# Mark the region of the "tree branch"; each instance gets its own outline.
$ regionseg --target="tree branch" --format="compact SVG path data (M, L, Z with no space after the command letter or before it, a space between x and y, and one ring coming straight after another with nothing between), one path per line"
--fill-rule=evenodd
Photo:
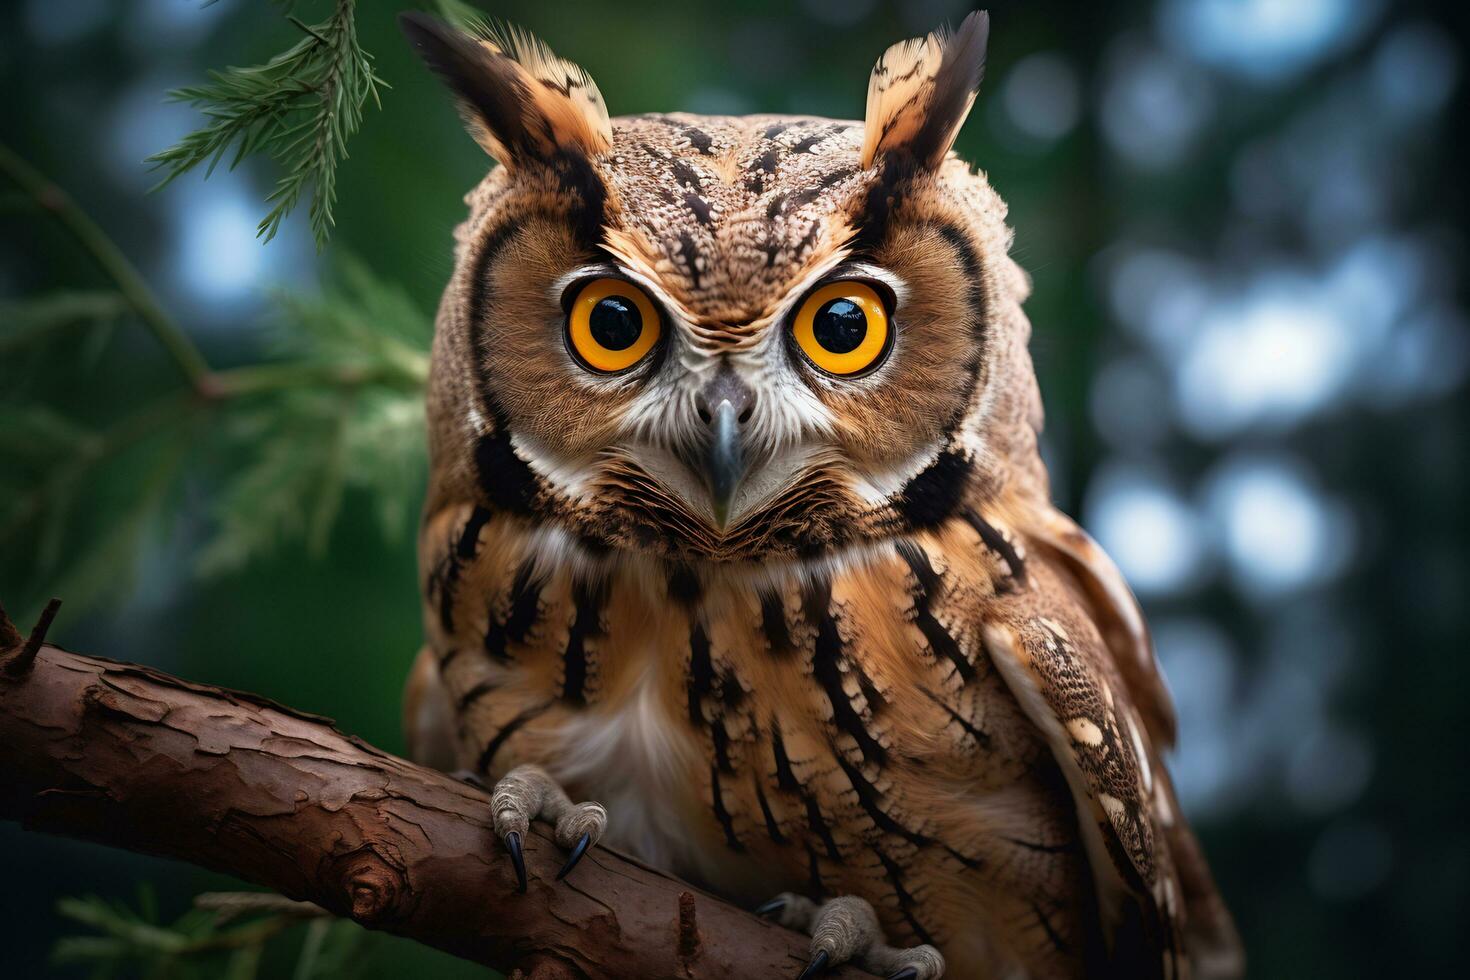
M7 146L0 144L0 172L11 180L43 210L53 215L91 256L104 273L112 279L119 292L173 359L190 384L197 388L204 384L210 367L194 343L165 310L143 277L114 242L60 187L54 184Z
M517 896L511 864L493 833L489 798L475 788L339 733L329 721L252 695L186 682L150 668L83 656L45 644L23 671L0 670L0 816L33 828L182 860L242 878L372 927L404 936L506 972L519 969L531 977L767 978L797 975L806 962L807 940L605 847L594 848L566 881L551 880L564 858L545 826L534 825L524 845L530 891ZM0 653L0 667L18 655L16 630L0 628L13 647ZM868 975L846 968L829 975L850 980Z

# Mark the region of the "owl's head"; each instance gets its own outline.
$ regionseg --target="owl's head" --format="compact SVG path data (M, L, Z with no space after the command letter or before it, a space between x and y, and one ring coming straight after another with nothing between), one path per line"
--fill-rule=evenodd
M472 216L457 232L456 271L440 307L430 400L434 503L470 499L527 515L594 550L627 549L682 561L805 558L932 526L1005 482L1044 482L1034 449L1039 410L1021 310L1027 281L1009 258L1004 206L983 179L949 152L980 86L988 27L987 15L974 12L956 30L900 43L882 54L868 83L866 119L859 123L807 117L652 115L611 119L589 75L524 33L470 36L417 13L400 19L409 39L450 87L473 136L499 164L468 197Z

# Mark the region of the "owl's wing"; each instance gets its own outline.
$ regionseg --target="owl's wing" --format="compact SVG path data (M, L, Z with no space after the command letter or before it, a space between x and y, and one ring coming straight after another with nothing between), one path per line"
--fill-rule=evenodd
M1094 880L1109 960L1121 975L1170 978L1180 975L1180 954L1170 855L1157 820L1151 751L1142 741L1141 724L1116 673L1108 665L1100 636L1069 594L1061 578L1028 561L1026 590L999 602L1000 617L983 625L985 649L1028 718L1041 731L1069 785L1077 807L1079 827Z
M1152 641L1138 602L1114 562L1100 546L1070 518L1048 505L1030 512L1021 529L1034 550L1040 551L1051 564L1071 577L1085 601L1087 609L1132 696L1133 701L1156 748L1161 752L1173 746L1177 731L1176 711L1154 652Z
M1021 545L1023 570L1010 589L998 594L983 629L986 650L1029 719L1043 733L1073 793L1115 969L1122 965L1127 976L1189 976L1184 949L1199 964L1198 931L1233 939L1233 930L1188 827L1182 820L1161 755L1173 737L1174 715L1137 606L1113 563L1075 524L1053 511L1043 514L1008 512L989 516ZM1231 973L1197 969L1196 976L1227 976Z

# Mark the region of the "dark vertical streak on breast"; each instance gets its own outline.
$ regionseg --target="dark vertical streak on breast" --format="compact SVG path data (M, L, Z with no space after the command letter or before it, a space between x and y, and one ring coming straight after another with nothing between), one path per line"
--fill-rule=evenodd
M831 595L831 581L825 574L815 573L803 589L801 598L802 613L807 623L815 625L827 616Z
M701 593L701 584L698 576L691 566L681 563L675 565L670 571L667 582L667 587L670 598L684 605L691 605L698 599Z
M930 838L901 824L882 808L882 794L863 774L860 770L834 749L834 756L855 791L860 805L878 829L903 838L918 846L926 846L933 842Z
M940 578L933 568L927 553L916 542L900 541L897 546L898 553L905 561L914 577L916 585L914 594L915 624L926 639L935 658L949 661L963 681L968 682L976 676L975 667L964 655L958 643L933 614L931 605L940 585Z
M601 611L605 596L605 589L590 588L584 583L579 583L574 589L575 617L569 635L563 658L564 672L563 699L576 704L585 704L585 687L588 671L588 662L586 646L587 639L601 634Z
M716 768L720 773L733 774L734 770L729 757L729 745L730 739L722 718L716 718L711 724L711 728Z
M491 515L489 510L478 506L473 509L462 530L454 550L447 558L440 582L440 619L443 630L448 634L454 630L453 606L456 596L459 577L464 563L473 559L477 551L479 534Z
M511 589L510 608L505 624L505 634L508 641L518 643L524 641L539 615L542 580L533 578L533 563L528 557L518 570Z
M761 616L761 627L767 641L769 652L774 655L789 653L791 649L791 639L785 614L784 603L781 595L773 590L765 590L760 594Z
M773 842L779 845L787 844L788 840L782 833L771 809L759 773L753 779L754 788L766 827L769 836Z
M874 852L883 866L897 897L902 914L914 934L922 943L935 944L935 940L914 915L915 898L907 890L903 881L902 870L894 860L881 850L875 847Z
M486 745L477 762L477 772L488 773L498 751L511 737L525 725L546 711L554 702L549 701L525 709L510 720L500 730Z
M833 722L839 730L851 736L856 742L865 759L873 765L881 766L886 761L886 751L868 729L843 688L843 673L840 662L843 657L842 644L835 621L831 615L825 615L819 622L813 657L813 673L826 694L833 712ZM876 691L868 695L871 685L869 681L864 690L865 696L876 696ZM860 668L855 664L849 664L850 669L861 674ZM876 702L871 705L875 710L881 702ZM859 682L867 681L864 674Z
M703 700L712 690L714 679L709 640L702 626L696 624L690 634L690 651L689 674L687 686L689 718L692 724L698 729L704 726Z
M522 562L511 585L507 612L504 619L491 615L484 641L484 649L493 659L503 662L507 660L509 643L522 643L539 615L541 581L533 579L533 564L530 558Z
M1024 563L1010 542L994 527L973 511L966 511L965 518L977 532L986 546L1004 560L1015 582L1024 584L1026 580L1026 571ZM998 584L997 591L1002 591Z
M734 852L744 852L744 846L739 840L734 831L732 817L726 808L723 801L719 769L712 765L711 770L712 794L714 814L724 830L727 846Z
M816 800L804 790L795 775L785 745L784 738L778 724L773 721L771 727L773 761L776 769L777 787L783 791L796 795L805 807L809 829L823 844L832 861L841 862L842 856ZM816 855L809 842L806 847L811 857L813 881L820 886ZM813 894L821 894L820 887Z
M773 723L771 727L773 760L776 771L778 788L787 792L798 793L802 790L794 775L784 742L784 738L779 725Z
M842 855L821 812L820 807L815 799L808 795L802 794L806 806L809 826L822 842L829 856L833 861L842 862Z
M826 896L826 889L821 875L819 858L815 849L808 842L806 849L808 857L809 893L813 899L819 900Z

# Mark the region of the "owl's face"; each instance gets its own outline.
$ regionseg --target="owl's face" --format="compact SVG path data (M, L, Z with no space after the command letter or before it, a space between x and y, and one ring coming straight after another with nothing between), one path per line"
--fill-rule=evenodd
M589 78L524 37L489 44L415 18L408 32L457 91L472 130L502 163L471 196L472 218L460 231L458 270L441 311L435 370L435 452L474 460L473 477L493 500L527 510L594 547L617 546L683 560L801 557L934 523L961 503L983 440L995 280L986 267L1008 242L1001 206L982 179L946 154L978 84L985 22L973 16L952 39L925 38L891 50L875 70L866 123L787 117L645 116L608 120Z

